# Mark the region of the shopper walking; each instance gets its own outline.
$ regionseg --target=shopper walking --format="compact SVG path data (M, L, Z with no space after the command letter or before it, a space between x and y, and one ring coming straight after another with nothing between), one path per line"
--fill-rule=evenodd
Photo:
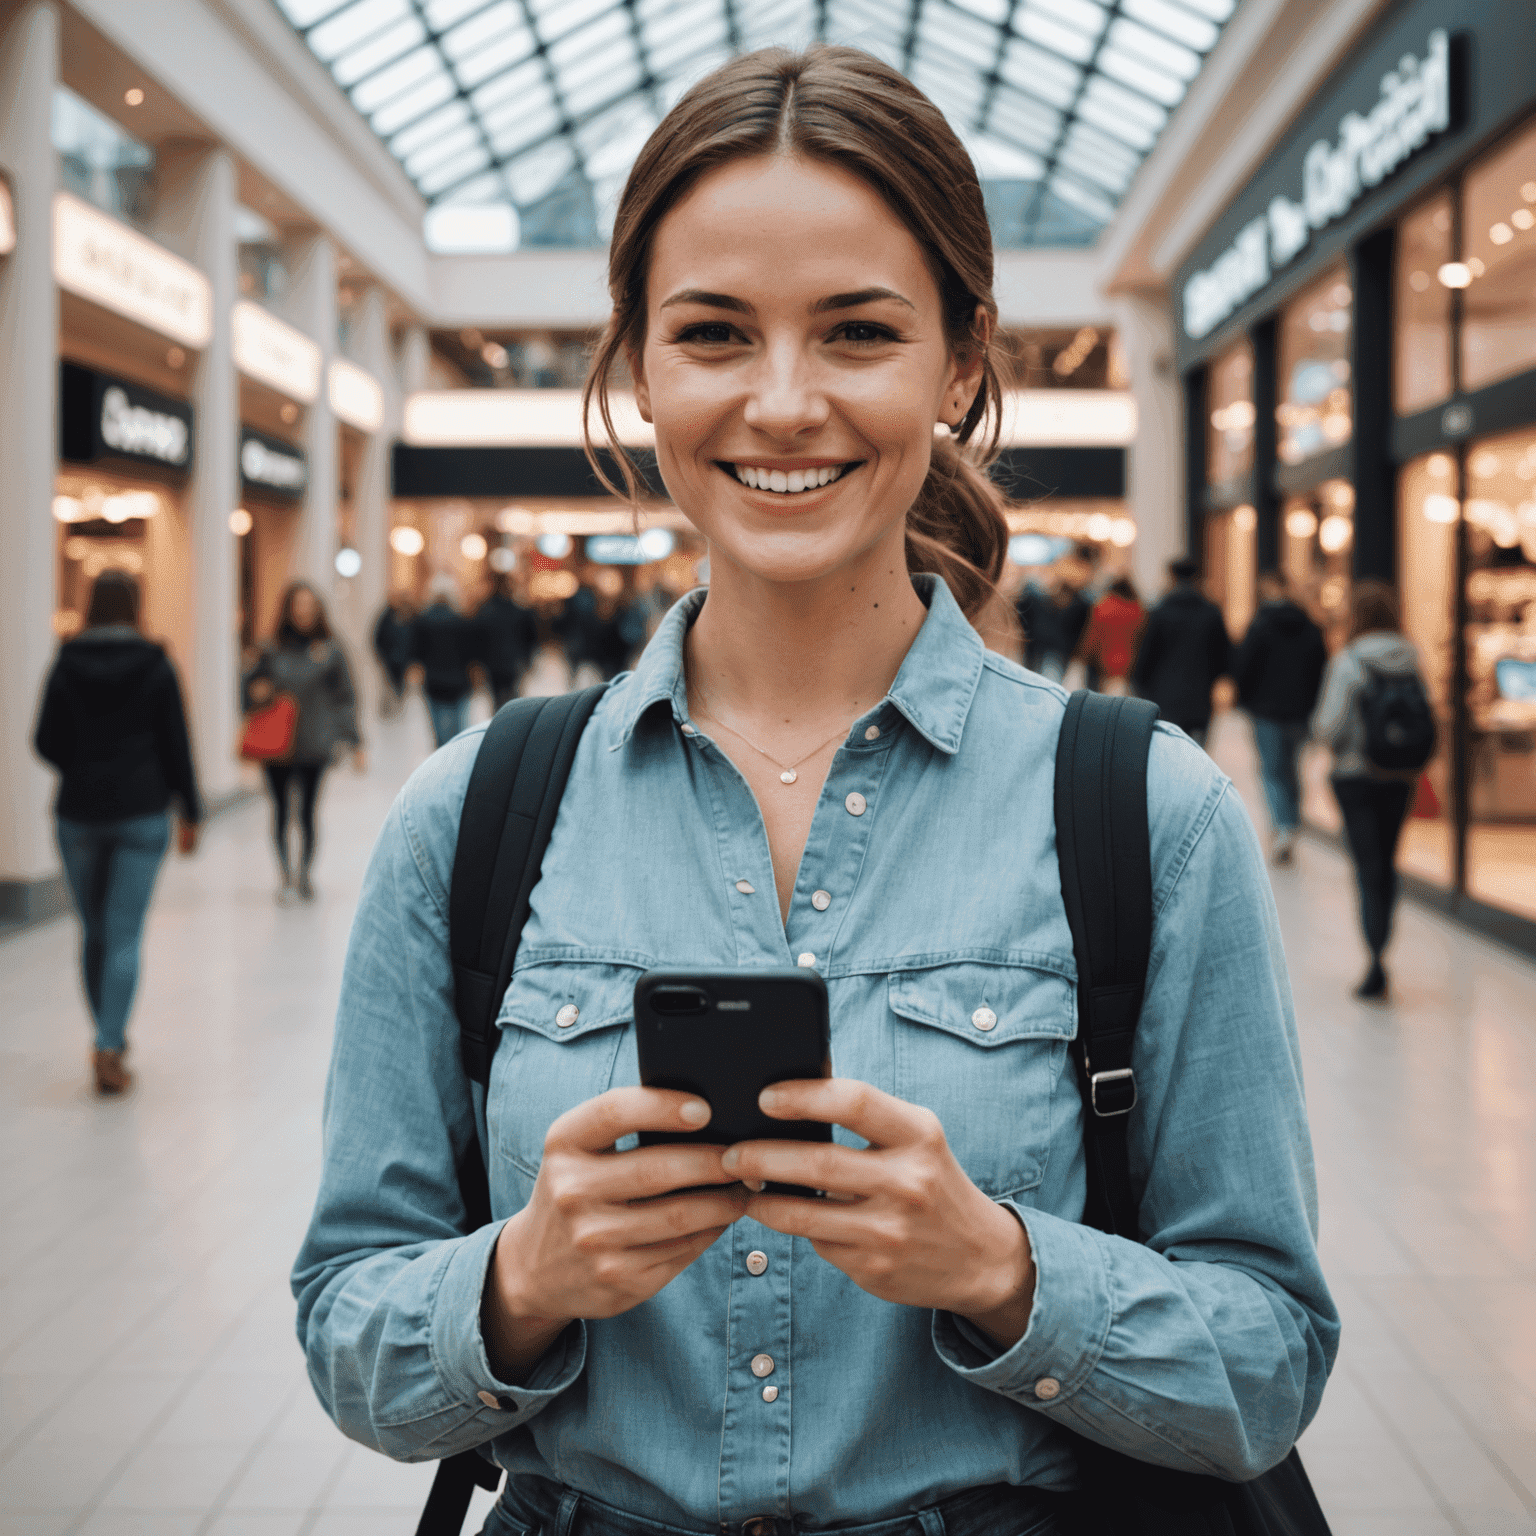
M1138 694L1158 704L1163 719L1180 727L1200 745L1205 745L1212 713L1212 688L1228 669L1232 646L1221 610L1198 590L1199 566L1190 559L1178 559L1168 565L1173 589L1154 607L1148 619L1131 676Z
M428 585L428 603L412 625L412 664L421 669L422 687L427 703L436 747L440 747L467 727L469 702L473 684L468 667L476 658L477 638L473 625L460 613L458 585L450 574L438 573Z
M35 735L35 750L61 773L54 815L58 846L82 929L81 968L85 993L96 1028L92 1064L97 1093L119 1095L131 1085L132 1075L124 1064L126 1032L139 975L142 931L153 887L171 836L170 806L179 812L178 848L186 856L196 848L202 814L179 682L164 648L139 632L141 591L133 575L107 569L94 582L82 632L62 645L45 684Z
M273 838L280 864L279 902L314 897L311 871L316 845L316 808L323 775L341 748L349 750L355 771L363 772L366 760L358 727L355 690L345 654L335 641L320 597L308 583L296 582L284 592L275 635L263 648L245 680L245 705L248 710L268 703L277 693L290 694L298 708L292 751L285 761L267 761L263 766L273 809ZM299 802L300 854L296 873L289 848L290 802L295 794Z
M1019 599L1015 609L1024 635L1026 662L1034 670L1054 682L1060 682L1081 639L1090 614L1090 608L1074 578L1077 572L1063 569L1066 562L1058 562L1043 586L1028 585Z
M608 265L614 312L588 376L593 419L605 419L609 372L626 362L673 501L707 541L711 582L670 609L635 670L610 684L580 738L500 1012L488 1093L472 1093L460 1055L446 917L460 816L482 730L467 732L415 773L383 828L354 923L336 1027L318 1202L293 1278L312 1382L346 1433L403 1460L483 1448L510 1476L485 1531L648 1536L827 1529L888 1536L1057 1536L1059 1496L1078 1481L1068 1427L1148 1461L1241 1480L1282 1459L1317 1407L1339 1331L1314 1250L1312 1166L1277 919L1250 823L1226 779L1174 730L1155 731L1147 782L1156 920L1130 1137L1147 1242L1085 1227L1084 1113L1069 1054L1076 973L1052 830L1054 752L1067 701L1061 689L986 650L973 625L1003 568L1009 528L983 465L1000 417L990 231L975 168L944 116L898 71L852 48L736 57L690 89L642 148L617 209ZM767 1113L843 1126L840 1144L634 1145L635 1132L708 1129L709 1105L692 1094L638 1086L632 996L646 968L799 965L827 978L837 1076L775 1085ZM466 1233L457 1166L478 1158L477 1122L486 1127L491 1221ZM828 1190L826 1201L770 1193L765 1180Z
M1396 594L1390 585L1377 579L1356 582L1351 595L1349 643L1329 662L1320 699L1311 723L1312 735L1332 748L1334 757L1330 780L1340 811L1356 875L1361 927L1371 957L1369 969L1356 991L1358 998L1385 1000L1390 983L1382 959L1389 941L1398 892L1395 862L1397 845L1422 763L1415 768L1391 769L1372 761L1370 713L1376 694L1395 681L1407 680L1409 697L1425 697L1416 649L1400 631Z
M1129 693L1129 677L1147 615L1133 583L1126 577L1115 580L1093 606L1079 649L1095 686L1105 693L1120 695Z
M386 688L381 698L380 714L390 718L399 712L403 700L406 672L411 662L412 628L416 615L415 606L406 592L392 593L388 603L379 616L373 631L373 648L386 679Z
M1282 866L1290 863L1300 823L1301 790L1298 773L1299 754L1308 737L1310 716L1316 704L1328 653L1322 633L1303 608L1290 598L1284 574L1273 570L1259 574L1257 585L1260 605L1234 657L1231 669L1240 703L1250 716L1273 831L1272 862Z
M538 644L539 633L536 615L517 601L512 591L510 578L503 574L494 579L491 591L475 614L476 652L490 679L494 708L499 709L517 694L520 682L530 665Z

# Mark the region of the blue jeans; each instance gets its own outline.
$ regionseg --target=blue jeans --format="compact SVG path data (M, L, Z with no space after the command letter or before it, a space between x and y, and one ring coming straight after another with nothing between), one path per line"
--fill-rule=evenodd
M1260 759L1262 780L1274 830L1281 834L1293 833L1300 824L1300 787L1298 775L1298 756L1308 737L1307 721L1275 721L1253 716L1251 720L1256 748Z
M467 727L469 699L467 695L457 699L439 699L428 696L427 701L436 746L440 748Z
M124 1047L126 1026L138 981L141 935L153 887L170 839L170 818L165 811L112 822L85 823L56 818L58 844L83 929L81 960L84 986L96 1027L96 1049L121 1051Z

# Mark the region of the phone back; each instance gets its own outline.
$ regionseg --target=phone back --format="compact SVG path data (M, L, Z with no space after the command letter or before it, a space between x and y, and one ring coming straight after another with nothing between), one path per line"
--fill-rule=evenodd
M699 1132L640 1134L642 1145L673 1141L725 1144L752 1139L831 1140L831 1128L823 1123L770 1119L757 1106L758 1095L770 1082L830 1076L830 1036L826 984L816 971L798 969L649 971L635 985L635 1022L641 1084L695 1093L711 1104L711 1122Z

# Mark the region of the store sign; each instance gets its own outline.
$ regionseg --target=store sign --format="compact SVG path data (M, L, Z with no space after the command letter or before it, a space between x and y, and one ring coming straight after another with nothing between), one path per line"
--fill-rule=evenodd
M240 372L303 404L312 404L319 396L322 358L320 348L301 332L270 314L261 305L241 300L232 311L232 342L235 365Z
M17 236L13 196L9 182L4 175L0 173L0 256L7 255L16 248Z
M363 432L373 434L383 426L384 399L381 387L371 374L345 359L337 358L332 361L327 372L328 399L333 412L339 419Z
M131 383L67 362L60 369L60 417L61 457L70 461L91 463L103 458L123 458L183 472L192 467L194 410L189 404L163 396Z
M54 195L54 277L60 287L148 327L186 347L199 349L207 345L212 333L211 285L200 271L131 228L71 194L63 192Z
M308 482L307 460L301 449L245 427L242 431L240 454L241 479L244 485L287 497L297 497L304 492Z
M1335 136L1316 140L1304 153L1297 198L1277 192L1264 212L1251 219L1210 266L1189 276L1182 290L1183 326L1189 338L1200 340L1255 295L1304 250L1314 234L1344 216L1359 201L1452 123L1450 42L1446 30L1431 31L1423 58L1408 53L1380 79L1378 101L1364 114L1351 110L1341 118Z

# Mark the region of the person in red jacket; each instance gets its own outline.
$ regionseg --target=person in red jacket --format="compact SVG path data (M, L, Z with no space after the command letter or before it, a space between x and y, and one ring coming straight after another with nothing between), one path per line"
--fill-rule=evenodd
M1111 694L1129 693L1129 674L1134 663L1146 612L1131 581L1123 576L1115 581L1093 607L1080 647L1080 653L1100 691Z

